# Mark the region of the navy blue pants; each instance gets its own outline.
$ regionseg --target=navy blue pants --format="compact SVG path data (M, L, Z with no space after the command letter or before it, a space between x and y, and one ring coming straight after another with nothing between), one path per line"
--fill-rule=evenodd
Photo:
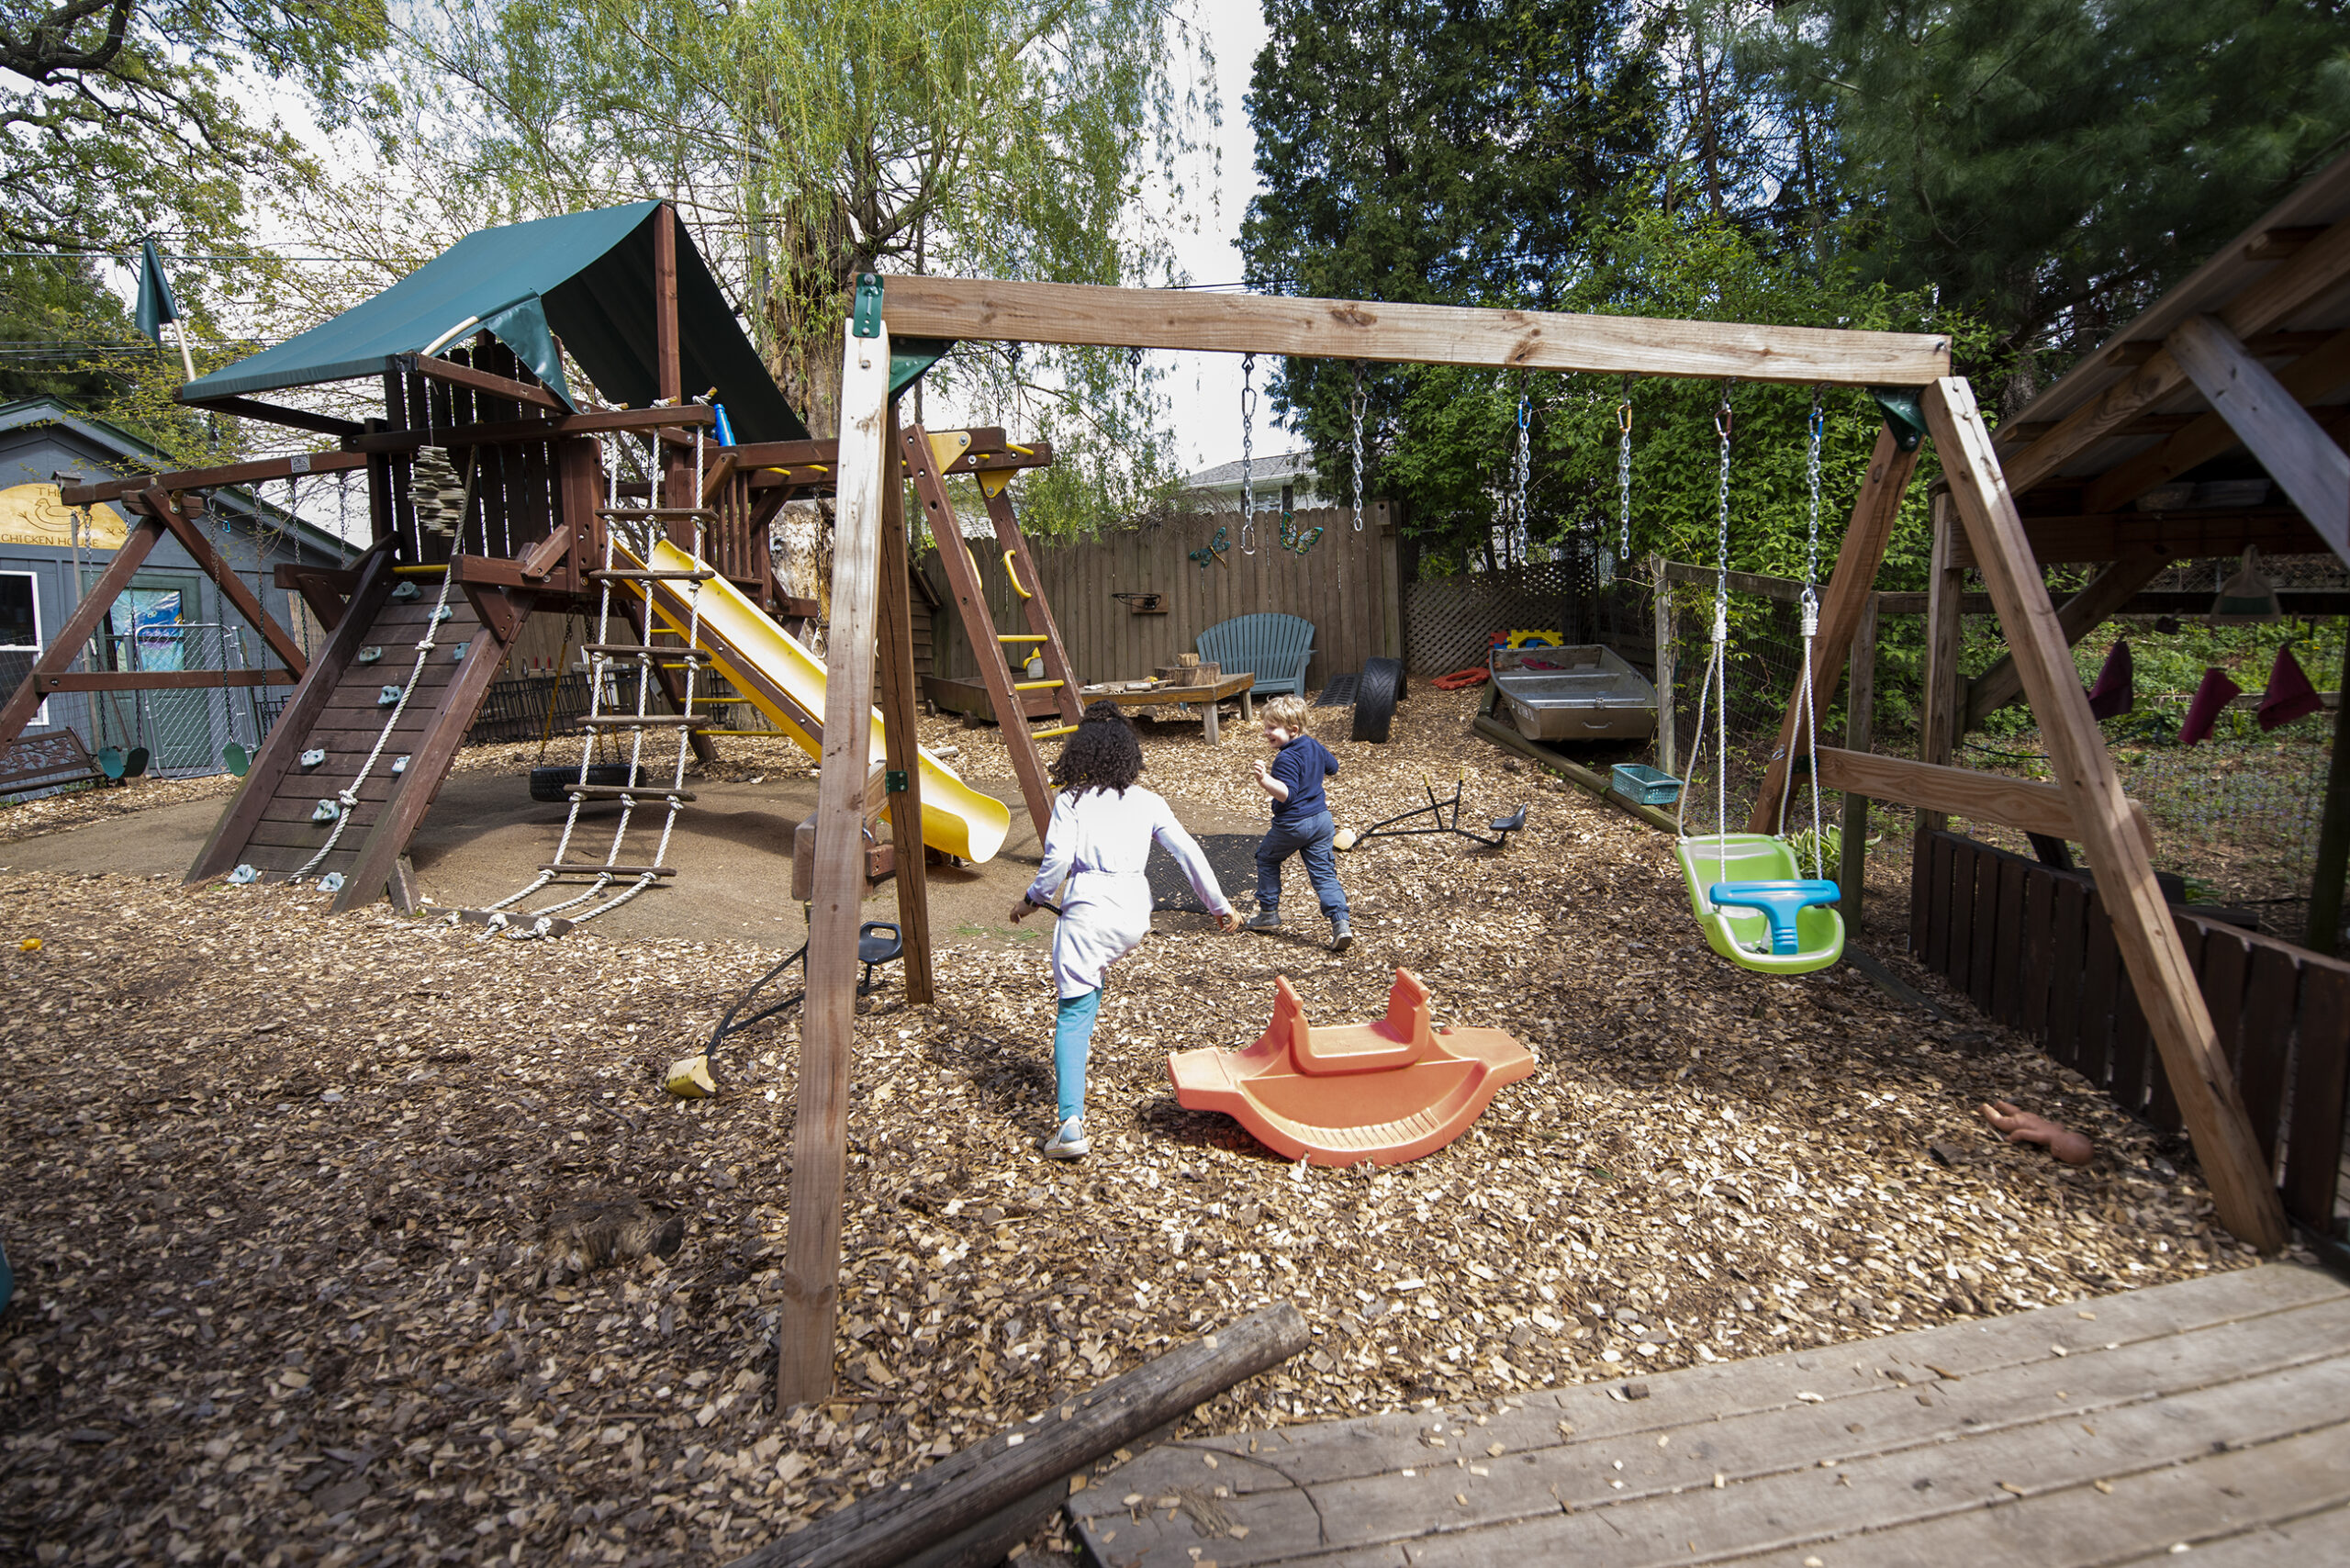
M1334 844L1335 823L1326 810L1310 816L1288 821L1275 820L1256 851L1259 906L1264 911L1277 911L1281 898L1282 864L1292 855L1301 856L1323 913L1334 920L1348 913L1348 904L1337 877Z

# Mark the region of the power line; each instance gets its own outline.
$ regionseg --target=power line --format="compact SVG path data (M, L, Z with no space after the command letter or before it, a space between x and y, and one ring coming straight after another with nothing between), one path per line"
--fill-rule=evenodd
M244 252L241 253L184 254L162 253L164 260L172 262L214 262L265 260L308 263L344 263L361 264L356 258L330 256L293 256L266 252ZM0 251L0 259L100 260L119 262L127 265L135 264L138 259L134 252L32 251Z

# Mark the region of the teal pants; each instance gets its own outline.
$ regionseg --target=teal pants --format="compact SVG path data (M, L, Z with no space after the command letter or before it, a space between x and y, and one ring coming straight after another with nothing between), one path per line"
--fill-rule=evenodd
M1080 996L1061 998L1058 1002L1054 1046L1058 1103L1058 1119L1062 1124L1083 1114L1090 1044L1101 1003L1102 991L1098 989Z

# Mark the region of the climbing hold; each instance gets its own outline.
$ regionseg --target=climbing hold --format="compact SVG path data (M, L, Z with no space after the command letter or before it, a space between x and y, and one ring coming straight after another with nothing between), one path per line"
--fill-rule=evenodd
M355 662L362 665L374 664L381 659L385 650L381 645L370 645L360 650L355 656Z
M249 863L238 865L228 876L226 880L231 885L246 885L259 880L260 873L257 868Z
M342 871L329 872L319 879L319 885L320 890L328 892L339 892L344 887L346 879Z
M19 946L19 952L35 952L40 950L42 944L42 939L39 937L29 937L20 940Z
M465 657L467 649L465 644L460 644L453 647L452 651L452 662L462 662Z
M325 748L312 748L300 753L299 765L306 769L314 768L323 764L327 756Z
M411 601L419 599L420 591L417 584L412 581L402 581L394 588L389 596L391 600L400 602Z
M379 707L390 707L400 701L403 693L402 688L397 685L386 684L381 688L377 700Z
M315 805L311 820L315 823L333 822L341 814L341 808L335 801L329 799L319 799Z
M431 620L436 623L447 621L453 615L453 607L443 604L437 607Z
M391 766L391 772L395 775L403 774L410 759L408 754L403 754L395 758Z

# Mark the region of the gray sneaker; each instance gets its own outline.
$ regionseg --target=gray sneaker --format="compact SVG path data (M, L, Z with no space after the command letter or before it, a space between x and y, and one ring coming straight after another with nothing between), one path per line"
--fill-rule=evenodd
M1072 1117L1062 1123L1052 1137L1039 1142L1040 1151L1047 1158L1064 1159L1077 1159L1090 1153L1090 1140L1082 1134L1081 1118Z
M1345 953L1350 946L1353 939L1348 915L1341 914L1332 918L1331 950L1336 953Z
M1254 931L1270 931L1280 929L1281 923L1277 909L1261 908L1246 921L1244 928Z

